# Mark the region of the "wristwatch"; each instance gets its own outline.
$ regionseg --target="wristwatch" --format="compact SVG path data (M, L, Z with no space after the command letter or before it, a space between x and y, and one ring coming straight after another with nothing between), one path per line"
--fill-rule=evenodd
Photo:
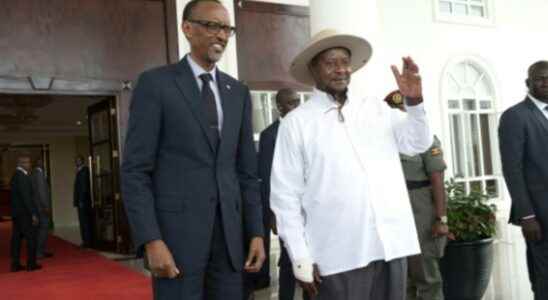
M447 216L443 216L439 217L436 217L436 221L439 222L444 225L447 225L448 221Z

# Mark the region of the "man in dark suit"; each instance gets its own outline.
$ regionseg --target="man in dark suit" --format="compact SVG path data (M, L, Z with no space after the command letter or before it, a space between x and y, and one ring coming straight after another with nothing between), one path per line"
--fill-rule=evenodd
M530 279L536 300L548 299L548 156L548 61L540 61L535 63L529 68L526 83L529 93L525 100L505 111L501 117L499 131L500 150L504 175L512 201L510 217L510 222L521 227L527 246L527 257Z
M89 169L85 164L83 156L78 155L75 160L77 171L74 184L74 189L73 206L77 208L81 238L82 241L81 248L89 248L93 246L93 219L92 202L90 186L90 174Z
M41 270L41 266L36 263L36 229L39 223L38 214L38 209L33 200L33 191L31 179L29 175L31 168L31 160L29 156L23 154L18 157L17 168L11 180L11 205L13 229L11 243L11 271L16 272L25 268L20 264L20 252L22 239L25 239L27 244L27 271Z
M35 165L30 176L32 180L34 201L38 209L39 215L39 222L37 234L37 244L36 249L38 258L45 258L54 256L51 252L46 250L46 244L48 236L50 219L51 205L50 192L48 182L44 171L42 159L38 159L35 163Z
M257 162L252 137L251 102L248 88L216 67L235 28L231 27L228 13L218 0L192 0L184 7L182 29L192 49L178 64L165 66L144 72L140 77L133 94L122 171L122 193L138 256L144 253L153 277L154 299L212 299L241 300L243 296L243 271L255 272L260 269L264 260L262 217L256 166ZM249 239L248 259L244 259L244 239Z

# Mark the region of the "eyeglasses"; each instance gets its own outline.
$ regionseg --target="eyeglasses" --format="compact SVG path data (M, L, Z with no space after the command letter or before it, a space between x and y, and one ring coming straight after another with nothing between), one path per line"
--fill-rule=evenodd
M226 34L229 36L233 36L234 35L236 31L236 27L231 26L216 22L203 20L186 20L189 22L200 25L206 28L207 31L212 34L218 34L221 30Z

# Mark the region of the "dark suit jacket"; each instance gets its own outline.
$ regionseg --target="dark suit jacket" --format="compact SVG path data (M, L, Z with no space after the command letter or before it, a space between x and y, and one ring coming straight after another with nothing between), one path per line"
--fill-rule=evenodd
M499 134L500 149L504 176L512 199L510 222L518 225L521 218L530 215L535 215L542 226L544 231L548 231L548 121L531 99L527 98L525 100L510 108L504 112L500 119Z
M259 146L258 164L259 166L259 176L262 182L261 187L261 195L263 210L265 228L270 228L270 214L270 178L272 166L274 151L278 129L280 122L281 121L277 120L261 132Z
M38 210L33 199L33 191L31 179L29 175L25 175L22 171L16 170L11 180L11 208L12 218L21 220L26 221L30 221L33 215L38 217Z
M218 150L214 149L212 138L208 134L208 126L197 83L185 57L177 64L160 67L141 74L133 94L130 109L130 115L122 168L122 194L138 254L142 254L144 243L161 238L171 251L178 266L182 267L186 274L201 271L210 251L211 236L217 205L220 205L224 230L232 265L237 270L242 270L244 262L243 235L244 227L248 236L263 236L258 179L256 175L256 154L252 140L251 105L250 93L247 87L225 73L217 70L217 81L222 104L224 118Z
M76 207L80 207L80 204L82 204L81 208L86 208L91 209L91 201L90 180L89 176L90 176L89 168L87 166L83 166L77 173L75 179L74 185L73 206Z
M43 215L44 211L50 209L50 197L49 186L43 170L35 168L30 175L32 180L34 201L40 212Z

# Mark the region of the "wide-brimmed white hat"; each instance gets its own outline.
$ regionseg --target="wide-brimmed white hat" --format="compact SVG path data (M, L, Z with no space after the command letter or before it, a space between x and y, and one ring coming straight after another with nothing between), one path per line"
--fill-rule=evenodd
M307 45L293 60L290 67L290 74L298 81L307 85L314 85L314 81L310 73L308 65L315 56L325 50L338 47L347 48L351 53L351 62L352 72L356 71L365 65L369 60L372 54L372 48L369 42L363 38L353 35L341 33L333 29L326 29L319 32L313 36Z

